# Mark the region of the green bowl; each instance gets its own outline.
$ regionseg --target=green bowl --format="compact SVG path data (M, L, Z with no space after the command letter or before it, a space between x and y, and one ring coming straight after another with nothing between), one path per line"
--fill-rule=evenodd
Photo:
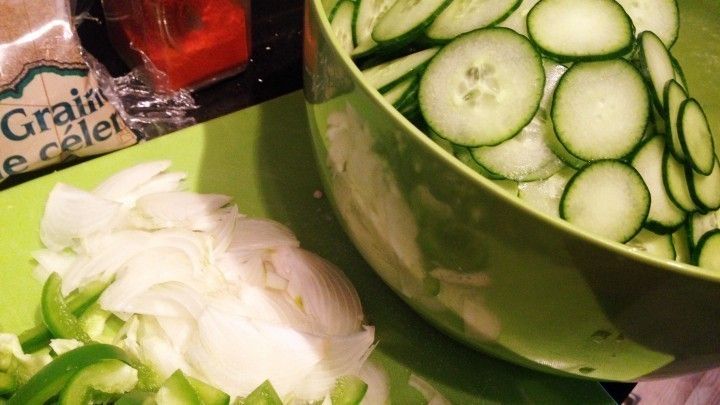
M441 330L479 350L522 365L549 372L605 380L628 381L673 376L720 366L720 274L683 264L659 260L634 252L624 245L600 239L531 208L465 166L426 137L387 104L379 94L362 81L360 71L339 48L327 21L322 0L306 0L304 42L305 98L316 155L324 185L337 214L353 242L383 280L412 307ZM673 51L685 68L691 95L702 102L715 131L720 132L720 3L716 0L681 0L681 36Z

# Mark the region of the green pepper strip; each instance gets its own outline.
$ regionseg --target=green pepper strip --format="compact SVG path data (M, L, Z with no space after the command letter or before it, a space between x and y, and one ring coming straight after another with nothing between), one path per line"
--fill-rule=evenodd
M77 371L89 365L104 359L116 359L131 364L131 360L126 353L117 347L106 344L88 344L60 355L30 378L26 384L20 387L8 401L8 405L41 405L58 394L67 384Z
M91 341L90 337L81 327L77 317L73 314L61 292L61 278L57 273L53 273L47 280L43 288L41 299L41 306L43 319L48 329L55 337L67 339L75 339L87 343Z
M69 295L66 300L69 311L75 316L79 316L91 305L96 301L112 281L94 281L82 287L77 291ZM19 336L20 343L25 353L32 353L46 347L53 336L44 324L42 324L22 332Z

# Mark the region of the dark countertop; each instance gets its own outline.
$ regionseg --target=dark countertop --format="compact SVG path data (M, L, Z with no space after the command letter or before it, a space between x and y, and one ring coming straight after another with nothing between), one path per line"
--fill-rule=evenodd
M300 89L302 85L302 46L303 0L264 0L252 2L252 53L250 62L244 72L200 90L193 94L199 108L192 112L192 116L200 123L277 97ZM103 24L102 11L98 2L94 1L88 12L98 20L87 20L77 29L84 47L107 67L113 76L119 76L128 72L128 68L109 45L109 40ZM0 184L1 190L53 171L92 158L87 158L16 176ZM603 387L619 402L623 402L635 384L605 383Z

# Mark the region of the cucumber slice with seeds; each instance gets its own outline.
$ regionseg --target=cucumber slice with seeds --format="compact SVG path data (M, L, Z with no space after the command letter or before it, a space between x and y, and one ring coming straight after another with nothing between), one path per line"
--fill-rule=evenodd
M694 171L704 175L710 175L713 169L715 163L714 146L713 137L706 116L699 103L694 99L690 98L682 102L679 109L678 122L678 134L683 153L686 158L686 162L691 166Z
M527 17L527 27L530 38L546 55L561 61L574 61L608 59L623 55L630 51L634 41L634 30L630 18L621 6L614 0L542 0L533 7Z
M450 40L461 34L477 29L490 26L504 19L518 7L522 0L455 0L440 13L426 31L426 36L433 41L445 42Z
M664 137L656 136L646 141L634 156L632 160L633 167L639 172L648 188L651 196L651 202L646 227L657 233L672 233L682 225L686 217L686 213L671 200L664 185L662 168L665 145Z
M633 167L617 160L602 160L587 164L572 177L565 188L560 205L560 214L562 218L586 231L611 240L623 243L631 239L640 231L650 209L650 193L641 176Z
M432 57L437 53L439 48L435 47L413 53L369 68L362 71L365 78L366 83L382 92L386 91L399 82L421 70Z
M698 173L686 166L686 175L689 188L689 192L694 202L700 207L705 210L715 210L720 208L720 165L716 157L714 161L713 169L710 174L706 176Z
M687 98L687 94L681 85L676 80L671 79L667 84L664 90L664 97L663 97L665 109L666 135L668 139L668 148L675 158L681 162L685 162L685 157L679 137L678 121L680 106Z
M507 28L485 28L461 35L442 49L429 63L421 79L419 91L420 108L425 119L435 132L454 143L467 146L481 146L496 145L512 137L528 124L535 114L543 94L545 78L541 57L526 38Z
M405 43L410 42L423 32L427 26L429 26L440 12L452 2L452 0L397 0L379 19L372 32L372 39L381 45L387 47L399 46Z
M676 0L616 0L624 9L630 17L637 32L652 31L660 38L667 48L671 47L677 38L679 29L679 10Z
M617 159L629 154L642 141L649 116L649 102L646 88L641 75L629 62L620 59L609 61L575 63L561 79L556 90L552 107L552 118L558 139L571 154L583 160Z

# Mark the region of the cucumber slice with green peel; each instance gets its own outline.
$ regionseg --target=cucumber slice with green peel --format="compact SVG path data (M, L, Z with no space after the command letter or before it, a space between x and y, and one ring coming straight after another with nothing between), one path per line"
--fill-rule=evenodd
M679 10L676 0L616 0L624 9L630 17L637 32L651 31L657 35L668 49L673 45L678 36L679 28Z
M527 29L530 37L545 55L560 61L575 61L609 59L624 55L631 50L634 40L634 30L630 18L622 7L615 0L542 0L531 9L527 17Z
M526 38L507 28L485 28L461 35L441 49L428 65L420 81L419 100L423 116L431 128L441 136L456 144L468 146L483 146L496 145L512 137L528 124L537 111L543 93L545 78L541 57Z
M408 94L414 85L417 85L418 78L415 76L410 76L393 86L383 93L384 98L392 105L397 108L398 103L402 101Z
M565 166L560 170L549 178L537 181L520 183L518 186L518 197L531 206L554 217L560 217L559 207L561 198L565 187L570 179L574 176L576 170L570 167Z
M650 193L641 176L632 166L618 160L600 160L586 165L571 178L565 188L560 204L560 216L572 224L593 234L615 241L623 243L631 239L639 232L646 220L650 207Z
M607 61L583 62L575 64L562 76L555 92L551 114L558 139L570 153L580 159L588 161L606 159L617 159L628 155L642 141L648 122L650 109L646 87L641 75L629 62L621 59Z
M695 250L695 249L703 235L709 232L720 228L720 223L717 210L712 212L704 213L695 212L690 215L687 222L687 242L691 250Z
M358 0L357 3L353 20L353 35L354 41L357 46L353 51L354 56L362 55L375 48L377 44L372 38L372 32L376 25L380 16L384 13L394 4L396 0Z
M678 122L680 106L688 97L686 92L676 80L672 79L665 85L663 100L664 100L665 112L664 116L666 125L666 135L668 139L668 148L675 158L681 162L685 162L685 157L679 137L679 133Z
M672 260L676 260L676 254L672 234L658 234L643 228L636 236L626 243L632 250L644 253L661 259Z
M549 177L566 165L555 155L546 143L547 136L545 132L552 129L550 124L536 117L516 136L498 145L472 148L471 152L474 159L489 171L503 178L518 181L531 181L544 179Z
M697 248L693 252L693 260L696 265L702 268L713 271L720 271L720 230L714 230L707 233L699 240Z
M351 0L343 0L337 4L330 17L330 24L337 40L339 41L340 47L345 53L350 54L354 48L352 25L353 17L355 10L355 3Z
M686 92L688 91L688 86L685 74L680 64L675 57L671 56L671 61L673 66L674 76L676 81L683 87Z
M676 253L676 257L675 260L682 263L691 263L691 253L687 234L687 230L685 226L681 226L677 231L672 234L673 245Z
M281 399L269 380L266 380L246 397L238 401L238 405L283 405Z
M438 52L439 48L433 47L404 56L369 68L362 71L365 78L366 83L373 87L381 92L385 92L401 81L423 69L429 60Z
M347 376L343 376L338 379L330 394L330 397L332 405L355 405L360 404L366 393L368 388L368 384L358 377L349 375Z
M575 169L580 169L587 164L587 161L581 159L575 156L566 149L564 145L560 142L554 129L546 133L547 138L546 140L548 145L553 152L567 165Z
M520 4L522 0L454 0L438 15L426 30L425 34L429 39L434 41L445 42L450 40L461 34L481 28L491 26L507 18Z
M499 23L497 26L509 28L524 36L529 36L527 29L527 16L530 11L540 0L522 0L518 8L511 13L507 18Z
M640 52L641 62L647 72L652 90L653 100L659 111L664 111L665 107L664 102L664 92L666 84L672 79L676 79L671 54L658 36L652 32L648 31L644 31L639 36Z
M453 0L397 0L378 20L372 32L372 39L382 46L387 47L399 46L406 43L410 42L422 33L433 21Z
M645 227L657 233L671 233L678 229L684 222L686 218L686 212L676 205L669 196L663 181L663 159L665 148L665 139L661 136L656 136L647 140L632 158L632 166L639 172L651 195L651 203Z
M137 385L138 379L137 371L122 361L109 358L83 368L75 374L60 394L60 405L69 405L103 403L109 402L123 394L132 390Z
M687 212L692 212L698 209L698 208L691 195L684 165L676 160L674 156L670 152L667 146L663 158L663 181L669 197L680 208Z
M701 106L695 99L689 98L682 102L679 109L678 122L678 134L683 153L686 158L686 162L694 171L707 176L711 173L715 164L715 160L713 136L705 114Z
M164 382L158 390L155 398L158 405L203 405L203 403L195 390L182 371L177 370Z
M698 173L686 166L686 173L689 191L692 198L695 203L704 210L715 210L720 208L720 165L716 157L714 161L713 169L710 174L706 176Z
M472 155L470 148L460 145L456 145L451 143L453 146L453 153L456 158L461 162L470 168L474 171L487 178L494 180L502 180L503 178L491 172L477 162Z

